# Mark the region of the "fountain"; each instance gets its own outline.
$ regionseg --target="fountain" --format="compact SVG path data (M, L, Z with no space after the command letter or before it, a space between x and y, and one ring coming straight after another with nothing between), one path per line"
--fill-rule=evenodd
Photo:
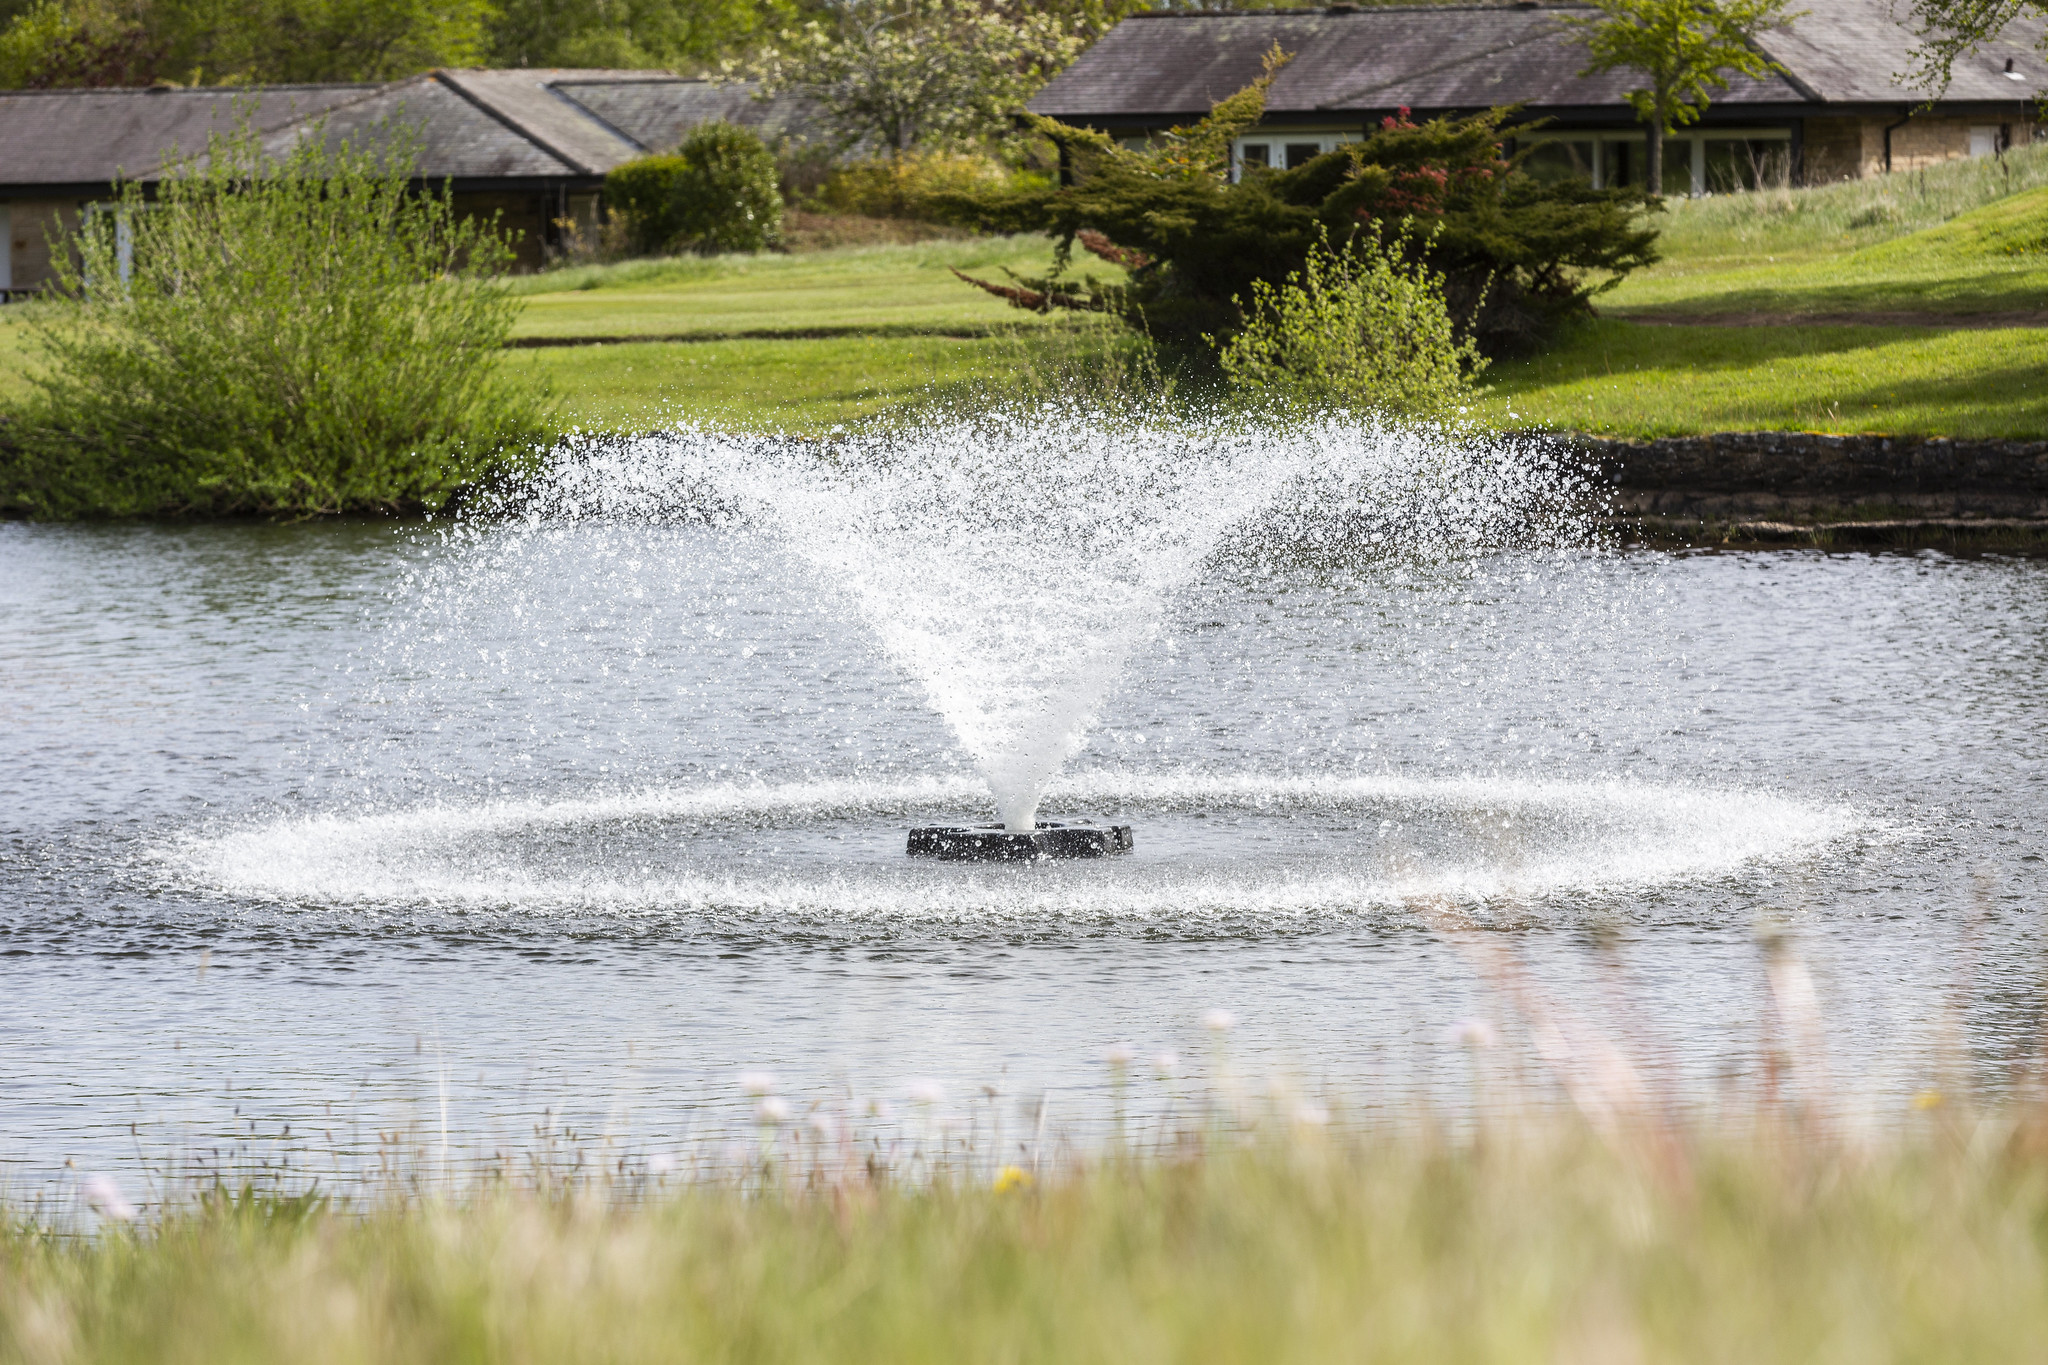
M687 429L629 442L590 442L566 448L543 484L524 493L527 515L554 523L608 517L694 522L770 536L867 625L891 663L915 680L987 784L996 822L913 827L906 846L912 856L958 861L1104 857L1132 851L1132 827L1098 815L1040 819L1047 786L1082 747L1093 719L1130 659L1157 639L1169 606L1218 555L1282 560L1308 553L1359 556L1473 554L1507 543L1583 537L1583 520L1558 514L1582 489L1549 449L1335 416L1278 430L1248 420L1148 421L1079 408L983 412L968 418L838 433L820 443Z
M348 798L252 828L210 832L174 855L201 886L296 903L693 914L715 922L838 925L910 920L1149 921L1263 926L1446 899L1469 905L1699 877L1825 843L1859 826L1854 814L1756 792L1703 789L1552 761L1596 738L1617 755L1641 750L1627 730L1639 704L1588 698L1584 678L1645 638L1627 562L1602 553L1580 475L1556 447L1329 417L1275 428L1240 420L1146 420L1058 408L852 430L807 440L686 428L638 439L569 442L528 485L463 515L422 546L376 655L351 666L372 682L362 723L337 727L380 746L337 756Z

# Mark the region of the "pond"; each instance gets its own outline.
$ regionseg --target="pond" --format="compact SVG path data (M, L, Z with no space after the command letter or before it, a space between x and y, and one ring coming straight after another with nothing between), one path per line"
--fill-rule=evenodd
M1135 1047L1143 1104L1157 1053L1197 1071L1223 1046L1233 1069L1355 1107L1467 1101L1475 1019L1511 1036L1527 1022L1499 988L1506 962L1547 1010L1617 1039L1698 1104L1757 1084L1773 1026L1756 927L1780 924L1815 981L1833 1086L1867 1114L1897 1113L1953 1059L1979 1085L2004 1086L2039 1046L2048 570L2036 562L1915 556L1496 549L1449 564L1386 559L1204 564L1128 651L1074 754L1043 787L1043 813L1111 815L1137 831L1125 858L1009 867L914 863L902 856L911 825L994 814L987 781L913 668L789 545L730 525L547 521L517 525L0 526L0 1178L15 1197L61 1196L68 1169L164 1174L216 1162L347 1182L405 1143L470 1154L600 1140L646 1152L745 1127L738 1071L769 1070L795 1102L926 1104L963 1115L1045 1098L1052 1121L1085 1133L1110 1103L1109 1045ZM1219 1009L1237 1020L1226 1038L1201 1027Z

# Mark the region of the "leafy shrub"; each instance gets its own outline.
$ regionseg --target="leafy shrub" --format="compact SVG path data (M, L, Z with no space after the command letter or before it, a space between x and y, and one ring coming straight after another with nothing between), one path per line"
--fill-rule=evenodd
M936 196L1006 189L1012 182L1009 170L991 157L953 152L908 152L898 156L853 162L836 168L817 194L817 206L834 212L878 218L920 219L930 215L929 202Z
M674 154L645 157L615 168L606 178L605 193L612 206L627 217L631 238L638 249L649 254L690 250L706 253L759 251L779 240L782 212L776 158L754 133L731 124L715 121L696 127Z
M30 515L305 514L433 508L504 466L543 429L542 404L502 374L498 358L516 306L493 277L511 257L495 226L457 218L448 196L410 191L411 138L391 132L381 155L314 137L269 161L246 129L211 141L207 158L167 177L153 203L133 184L122 187L111 210L89 216L58 255L61 296L29 328L40 359L31 396L9 424L0 460L0 505Z
M1519 131L1504 110L1419 124L1392 117L1360 140L1290 170L1250 171L1235 183L1228 177L1231 141L1263 116L1264 90L1285 57L1274 54L1262 79L1217 104L1208 118L1141 148L1127 148L1101 134L1033 116L1032 127L1057 145L1075 177L1070 186L935 195L933 207L953 220L985 230L1045 233L1060 240L1062 268L1049 278L1019 282L1052 305L1124 312L1167 340L1226 330L1234 323L1232 301L1246 295L1254 281L1275 282L1301 269L1320 233L1341 240L1362 228L1420 254L1441 276L1453 311L1490 354L1526 347L1563 316L1584 312L1591 297L1654 258L1655 232L1636 222L1645 202L1636 190L1597 190L1577 180L1545 185L1517 172L1500 147ZM1064 262L1077 235L1091 229L1142 265L1131 270L1128 288L1065 276Z
M1471 379L1487 364L1469 338L1460 337L1442 293L1442 278L1364 235L1333 251L1325 235L1312 245L1302 269L1278 284L1254 280L1243 326L1218 348L1221 367L1232 387L1254 402L1317 407L1346 407L1409 417L1440 417L1473 398Z

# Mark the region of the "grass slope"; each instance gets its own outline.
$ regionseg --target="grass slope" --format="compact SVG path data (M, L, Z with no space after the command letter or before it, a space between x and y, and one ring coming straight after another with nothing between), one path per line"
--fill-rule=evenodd
M0 1226L0 1362L437 1365L447 1362L945 1362L1322 1365L1332 1362L1742 1362L1746 1365L1859 1365L1874 1361L2022 1361L2048 1353L2048 1204L2038 1131L2001 1120L1854 1146L1784 1129L1735 1138L1620 1130L1609 1141L1563 1126L1407 1135L1276 1134L1253 1147L1102 1165L1033 1183L942 1177L929 1186L869 1182L856 1152L743 1189L713 1184L544 1193L505 1188L461 1201L408 1198L358 1215L287 1203L220 1198L144 1231L46 1237L21 1215Z
M1861 325L1724 327L1651 325L1603 319L1574 328L1550 354L1494 369L1485 411L1498 425L1651 437L1718 431L1777 430L2027 438L2048 434L2048 329L1954 329Z
M1665 230L1666 259L1601 298L1602 320L1567 332L1544 355L1495 367L1487 412L1499 422L1642 437L1747 429L2033 438L2048 435L2048 187L2048 149L2029 149L1998 161L1962 162L1892 179L1673 202Z

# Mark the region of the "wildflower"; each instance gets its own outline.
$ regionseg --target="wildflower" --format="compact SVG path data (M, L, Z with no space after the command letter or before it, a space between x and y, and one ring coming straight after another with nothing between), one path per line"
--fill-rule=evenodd
M1941 1106L1944 1102L1944 1095L1938 1090L1930 1089L1918 1093L1914 1096L1913 1103L1914 1107L1919 1110L1930 1110Z
M105 1219L127 1222L137 1218L139 1210L125 1196L113 1179L103 1175L94 1175L83 1181L81 1194L88 1207Z
M649 1173L657 1176L668 1174L675 1168L676 1162L674 1156L668 1153L656 1153L648 1158L647 1166Z
M1495 1030L1486 1020L1474 1018L1455 1022L1445 1030L1445 1040L1454 1045L1475 1048L1486 1048L1494 1046L1497 1040Z
M756 1121L767 1126L775 1126L787 1121L792 1113L788 1102L776 1096L768 1096L761 1099L756 1106L755 1113Z
M937 1080L919 1079L909 1083L907 1090L909 1098L914 1102L921 1105L935 1105L942 1101L944 1094L943 1086Z
M755 1096L771 1095L777 1088L777 1078L770 1072L763 1070L746 1070L738 1073L737 1082L743 1093Z
M1153 1057L1153 1068L1158 1077L1162 1079L1170 1078L1177 1074L1180 1060L1177 1054L1171 1051L1164 1051Z
M1294 1118L1296 1123L1305 1126L1323 1126L1329 1122L1330 1115L1327 1109L1309 1102L1302 1102L1294 1108Z
M994 1193L1001 1194L1028 1187L1033 1183L1033 1178L1029 1172L1015 1165L1005 1165L997 1172L993 1184Z
M1129 1042L1120 1042L1107 1048L1104 1053L1104 1059L1110 1065L1120 1070L1130 1065L1135 1057L1135 1048Z
M1227 1033L1235 1027L1237 1022L1236 1016L1228 1010L1220 1009L1213 1009L1203 1014L1202 1023L1204 1028L1218 1034Z

